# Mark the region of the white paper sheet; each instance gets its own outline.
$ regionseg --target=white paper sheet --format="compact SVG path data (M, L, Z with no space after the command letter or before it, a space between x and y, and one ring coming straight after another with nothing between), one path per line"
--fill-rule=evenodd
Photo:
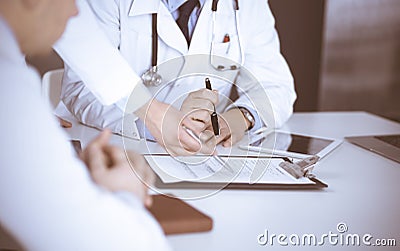
M184 181L201 182L228 183L245 183L249 184L253 183L266 184L314 184L316 183L304 177L297 180L278 165L283 159L234 157L222 157L214 156L210 157L198 156L173 158L167 155L147 155L145 157L149 164L164 183L172 183Z

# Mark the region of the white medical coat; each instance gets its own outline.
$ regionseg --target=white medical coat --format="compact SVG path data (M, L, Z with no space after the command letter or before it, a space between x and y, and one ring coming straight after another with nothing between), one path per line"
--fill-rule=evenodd
M162 65L169 60L174 59L187 55L205 55L204 59L208 59L212 37L212 23L211 0L206 1L200 14L192 36L191 43L189 49L183 35L172 16L164 4L159 0L118 0L114 1L102 0L87 0L99 23L114 48L118 49L138 77L151 67L151 46L152 42L151 13L158 13L158 23L157 27L159 39L158 54L158 65ZM234 104L255 110L259 114L254 114L270 127L279 127L290 117L296 97L293 80L288 66L280 52L279 41L274 25L274 19L266 1L262 0L239 1L239 24L241 44L244 52L244 64L240 71L247 70L257 79L258 83L241 79L241 74L235 79L236 74L226 77L231 81L235 82L239 91L239 97ZM80 121L91 126L102 128L107 127L118 133L122 133L122 124L123 108L127 101L127 97L112 105L102 105L90 89L83 84L80 77L71 70L67 61L62 98L67 107ZM240 52L235 25L232 1L220 1L218 5L214 49L217 55L221 55L240 62ZM167 103L175 103L178 109L182 100L176 101L177 97L184 97L187 93L204 87L204 76L201 80L187 80L188 84L182 84L178 83L168 90L158 93L156 98ZM136 117L130 114L125 116L132 128L123 128L126 135L133 137L138 136L134 121ZM218 89L220 95L229 96L231 85L223 84L212 80L214 89ZM230 109L231 105L224 103L219 106L219 112ZM131 99L136 103L147 96L143 95L136 95ZM98 61L107 61L107 58L93 58L91 63L95 66ZM227 32L230 36L230 44L222 43L224 37ZM91 46L97 47L96 37L91 37ZM71 34L67 33L63 36L79 38L79 34ZM109 67L113 69L119 66L109 62ZM98 56L102 56L102 49L98 48ZM111 80L107 84L111 86L116 82ZM70 60L74 58L69 54ZM103 88L99 83L99 89ZM152 93L156 91L148 89Z

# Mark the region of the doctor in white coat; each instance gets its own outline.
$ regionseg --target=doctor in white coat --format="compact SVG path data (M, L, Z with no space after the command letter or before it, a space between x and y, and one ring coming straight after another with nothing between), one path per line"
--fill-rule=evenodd
M213 23L212 0L200 0L191 13L188 23L189 43L176 23L180 13L180 7L188 1L156 0L121 0L117 1L95 0L87 0L89 6L114 49L119 51L136 75L137 79L151 67L153 57L152 48L152 14L157 14L158 51L157 56L157 64L161 73L164 64L166 69L171 69L174 60L185 57L182 64L176 66L180 80L168 84L164 82L160 88L145 87L142 83L137 84L131 98L124 96L114 104L103 105L96 90L100 90L102 85L113 86L118 80L100 81L98 89L94 83L88 88L85 84L87 78L81 75L73 55L67 53L73 37L83 36L77 32L73 34L73 27L67 32L65 40L58 49L61 55L66 55L66 69L62 98L69 110L83 123L100 128L107 127L117 133L121 133L134 138L155 136L160 141L157 135L151 135L154 130L145 130L143 125L144 115L138 117L131 113L126 113L126 104L139 103L146 98L149 93L159 102L171 104L176 108L188 113L192 110L203 109L210 110L210 104L217 104L217 110L221 116L221 135L217 142L223 141L226 146L239 141L247 129L256 130L262 126L279 127L290 117L296 96L292 77L288 66L280 52L279 41L274 25L274 19L266 0L248 1L239 1L238 15L235 16L236 1L220 1L215 12L216 18ZM211 57L220 56L237 65L236 69L229 71L213 71ZM204 78L190 77L194 73L201 73L217 77L212 80L214 90L218 90L218 94L204 90ZM96 37L87 35L81 41L95 47L100 43L92 40ZM238 98L229 103L232 87L237 89ZM203 122L205 127L209 126L209 121L200 119L193 115L189 118ZM92 60L90 68L95 68L98 62ZM108 69L115 68L119 65L109 65ZM101 56L103 51L96 51Z

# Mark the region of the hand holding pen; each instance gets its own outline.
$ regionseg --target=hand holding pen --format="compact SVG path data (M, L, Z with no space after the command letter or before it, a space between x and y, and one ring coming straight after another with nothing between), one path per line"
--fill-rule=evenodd
M211 123L214 134L217 138L217 144L221 143L225 147L230 147L237 142L242 139L247 128L246 123L244 119L241 111L237 108L229 110L222 114L221 115L221 121L219 121L219 117L214 106L213 112L211 114ZM205 78L206 89L212 90L211 83L209 78Z
M203 146L205 145L209 147L213 146L214 149L216 145L216 138L215 136L219 134L218 125L218 117L215 111L215 107L218 102L218 92L211 90L211 84L208 78L206 81L206 88L205 88L189 93L187 97L182 104L181 110L185 115L185 117L190 119L192 123L195 127L188 128L184 127L185 132L188 134ZM212 126L213 124L215 129L214 131Z
M221 143L225 147L229 147L241 140L245 134L248 127L246 120L239 108L233 108L224 112L221 115L216 113L215 107L218 102L218 93L209 89L212 89L210 81L207 77L205 81L206 88L190 93L183 103L181 109L191 120L196 125L196 129L187 134L189 134L193 137L198 138L198 142L203 142L211 139L214 139L216 145ZM210 138L206 138L207 135Z
M203 88L193 92L189 93L187 97L183 102L180 109L185 115L187 117L192 121L196 128L190 128L194 131L200 133L207 129L211 126L211 116L215 111L215 107L218 103L218 91L213 91L207 88Z

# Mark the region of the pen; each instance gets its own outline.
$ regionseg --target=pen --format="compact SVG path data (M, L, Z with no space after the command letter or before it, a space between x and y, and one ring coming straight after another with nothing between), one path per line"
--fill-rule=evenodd
M224 38L223 39L223 43L228 43L228 45L226 49L226 52L224 53L228 54L230 46L230 38L229 34L225 34Z
M229 34L225 34L224 38L223 39L223 43L227 43L230 42L230 38Z
M219 127L218 116L215 109L215 105L214 107L214 110L212 114L211 115L211 120L212 126L214 133L215 136L218 136L219 134ZM208 77L207 79L206 77L205 82L206 87L208 90L212 90L211 83Z
M245 150L261 153L263 153L270 154L275 156L286 157L302 159L303 158L310 157L310 155L306 154L292 152L288 152L288 151L272 149L263 147L255 146L244 145L240 145L239 148Z

